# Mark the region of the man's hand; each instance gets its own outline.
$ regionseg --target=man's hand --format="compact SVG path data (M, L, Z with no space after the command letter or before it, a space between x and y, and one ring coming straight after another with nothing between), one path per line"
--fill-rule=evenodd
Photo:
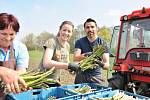
M75 63L69 63L68 65L68 69L72 70L70 71L75 71L76 73L79 69L79 64Z
M98 67L102 67L103 69L104 65L102 62L103 61L98 60L94 62L99 65L98 66Z
M0 71L0 76L2 80L4 83L5 85L6 83L6 88L8 92L20 93L21 91L20 87L23 87L25 90L27 87L27 85L26 85L24 80L20 77L19 76L15 70L14 72L14 70L3 67L1 67L0 69L1 73Z
M88 53L84 53L84 56L88 57L92 55L94 53L90 52L86 52Z

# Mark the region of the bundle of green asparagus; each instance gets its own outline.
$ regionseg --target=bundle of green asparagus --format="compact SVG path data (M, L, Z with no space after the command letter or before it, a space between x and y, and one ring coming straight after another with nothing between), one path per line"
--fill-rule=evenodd
M55 83L60 84L57 80L51 79L48 77L53 74L54 68L55 67L51 68L50 70L46 71L40 71L34 72L36 71L30 71L20 75L25 81L28 87L32 87L33 89L36 88L45 88L49 87L48 84L45 83Z
M19 75L23 80L24 78L25 83L26 81L27 87L29 87L34 89L41 88L48 88L49 86L47 85L52 84L56 84L56 83L60 85L60 83L56 80L49 78L50 75L52 75L55 68L54 67L49 70L47 71L35 71L37 70L28 71L25 73ZM0 87L5 89L4 90L7 94L7 89L4 87L6 87L4 83L2 82L1 81ZM21 87L20 88L22 91L27 90L25 88Z
M102 45L98 45L95 47L94 48L92 53L93 54L88 57L80 61L80 65L81 71L84 71L88 69L93 69L97 67L98 66L97 62L99 62L99 60L102 56L105 50L103 46Z

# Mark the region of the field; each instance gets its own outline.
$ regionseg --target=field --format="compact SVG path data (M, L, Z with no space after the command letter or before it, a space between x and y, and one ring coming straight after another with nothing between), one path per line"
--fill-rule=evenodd
M43 52L39 51L29 51L30 60L29 61L29 69L33 69L39 66L40 63L43 55Z
M41 61L43 54L43 52L39 51L29 51L30 60L29 63L29 70L33 69L38 68L39 65ZM70 73L66 70L63 70L62 68L62 72L60 78L61 78L61 82L63 85L68 84L73 84L74 83L74 79L75 75ZM108 75L108 71L103 71L103 75L106 80L108 76L109 78L110 76L110 72ZM70 59L72 60L72 55L71 53ZM107 86L107 83L106 84Z

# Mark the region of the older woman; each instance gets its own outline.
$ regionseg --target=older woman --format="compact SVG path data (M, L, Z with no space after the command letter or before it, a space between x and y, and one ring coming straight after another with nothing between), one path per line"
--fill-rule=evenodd
M14 40L20 27L17 18L11 14L5 13L0 13L0 77L1 81L2 81L6 84L6 88L8 92L20 93L20 87L18 86L24 85L22 86L26 87L24 80L19 77L18 73L22 73L26 72L26 68L28 67L29 57L27 49L25 45L18 41ZM0 100L4 99L3 89L1 87L0 90Z

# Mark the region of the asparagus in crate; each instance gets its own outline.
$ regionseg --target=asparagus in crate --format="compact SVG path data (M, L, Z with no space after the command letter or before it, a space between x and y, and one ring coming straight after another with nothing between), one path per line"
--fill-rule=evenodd
M79 88L71 89L72 92L80 93L84 94L82 93L87 93L92 92L92 90L90 86L86 85L84 85L84 86Z
M81 71L84 71L88 69L92 69L96 67L97 66L98 66L97 62L99 61L99 58L101 58L105 50L103 46L102 45L98 45L95 47L94 48L92 53L93 54L88 57L80 61L80 65Z

